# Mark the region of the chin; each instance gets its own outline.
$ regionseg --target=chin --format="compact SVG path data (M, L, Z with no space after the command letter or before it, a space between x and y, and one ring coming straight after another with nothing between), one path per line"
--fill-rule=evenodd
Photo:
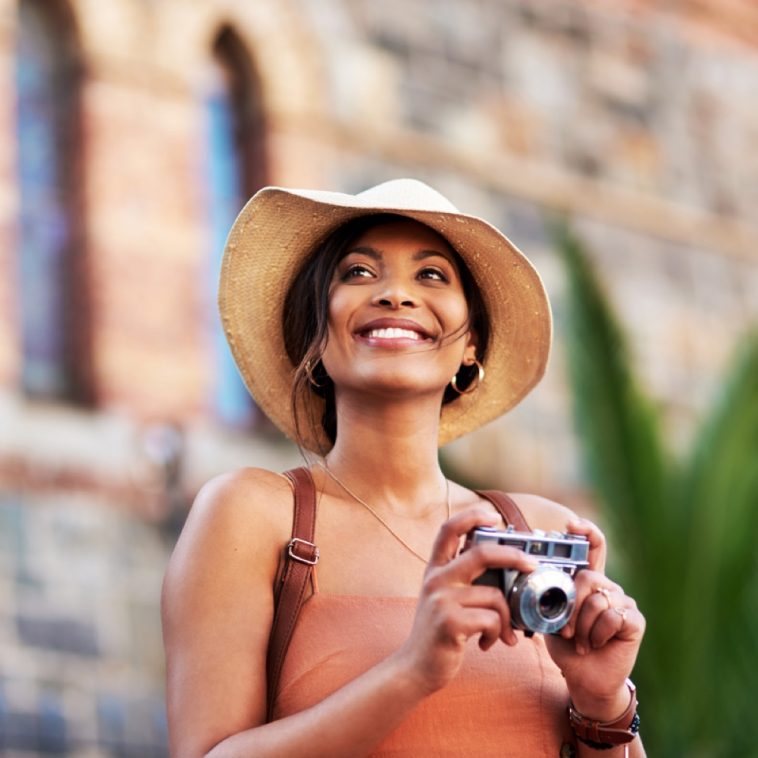
M395 371L391 372L383 372L366 377L361 384L363 389L368 392L380 392L396 396L400 394L412 396L443 395L446 384L440 380L436 381L428 373L420 372Z

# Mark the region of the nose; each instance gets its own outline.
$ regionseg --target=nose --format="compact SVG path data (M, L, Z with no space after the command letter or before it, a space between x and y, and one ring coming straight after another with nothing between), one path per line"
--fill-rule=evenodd
M417 304L414 298L405 293L395 292L386 292L374 298L374 304L385 308L396 309L406 307L411 308L416 307Z
M418 303L416 298L402 282L395 278L384 282L382 287L377 293L373 299L374 304L384 308L396 309L404 307L409 308L417 307Z

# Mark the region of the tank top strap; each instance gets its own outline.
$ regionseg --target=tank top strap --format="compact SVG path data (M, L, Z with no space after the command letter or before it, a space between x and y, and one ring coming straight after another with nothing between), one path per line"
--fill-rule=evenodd
M491 502L503 517L504 521L507 526L512 526L519 531L531 531L523 514L513 499L504 492L497 490L476 490L477 494Z
M305 600L308 586L313 582L315 566L319 559L319 551L314 542L317 502L315 486L309 470L305 466L284 472L293 486L293 523L291 539L284 548L284 567L274 592L274 602L275 608L267 653L268 720L271 720L274 700L282 667L300 611Z

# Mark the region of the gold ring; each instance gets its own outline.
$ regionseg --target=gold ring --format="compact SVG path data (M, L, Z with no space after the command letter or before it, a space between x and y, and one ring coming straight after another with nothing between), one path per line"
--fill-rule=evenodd
M613 606L612 610L621 617L622 622L619 631L623 630L628 612L629 609L625 607L619 607Z
M608 609L613 608L610 600L610 592L607 588L601 587L595 587L592 591L600 594L604 596L608 604Z

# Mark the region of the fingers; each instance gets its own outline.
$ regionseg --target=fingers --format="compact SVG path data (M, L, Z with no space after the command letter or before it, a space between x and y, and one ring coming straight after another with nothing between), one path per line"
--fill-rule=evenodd
M522 572L532 572L540 565L536 560L517 548L490 543L479 545L463 553L454 564L450 564L447 572L452 580L468 584L472 582L479 577L488 569L512 569Z
M432 570L427 572L426 584L431 588L452 584L461 585L470 585L489 569L512 569L521 572L532 572L539 566L538 562L527 554L517 548L490 543L478 545L464 552L449 562Z
M459 551L461 538L474 528L478 526L496 526L500 520L497 514L483 507L473 507L457 514L450 519L442 526L433 546L429 566L436 566L445 565L454 559Z
M595 571L604 571L606 558L607 546L605 537L603 533L596 524L589 520L578 518L567 523L567 533L585 536L589 542L589 568Z
M458 514L446 522L441 528L432 550L429 566L431 574L439 575L444 568L445 580L465 584L469 584L489 568L512 568L521 571L532 571L538 566L538 562L521 550L492 543L481 544L458 555L462 537L477 526L492 526L499 523L499 516L484 508L474 507Z
M474 507L455 515L443 525L433 547L422 594L422 604L426 604L445 636L481 634L479 645L486 650L499 639L510 645L517 644L517 639L511 624L510 612L502 591L495 587L471 584L488 569L513 569L523 572L533 571L539 564L535 559L518 549L492 543L480 544L459 554L462 537L478 526L493 526L499 523L499 515L481 507Z
M584 612L580 614L576 627L575 642L578 652L601 648L612 638L620 638L628 631L625 621L631 608L625 605L617 604L595 613Z
M644 619L637 609L635 601L626 595L621 587L597 572L583 571L576 576L577 601L575 613L568 625L560 633L566 639L573 637L576 650L580 655L586 654L589 650L601 648L611 640L632 641L640 638L644 629Z
M481 628L474 627L471 633L482 632L479 644L483 650L487 650L499 639L511 646L517 644L515 632L511 625L511 618L509 609L503 593L497 588L485 586L474 585L452 587L448 589L448 596L449 600L464 609L483 611L485 615L481 615L468 612L467 617L483 622Z

